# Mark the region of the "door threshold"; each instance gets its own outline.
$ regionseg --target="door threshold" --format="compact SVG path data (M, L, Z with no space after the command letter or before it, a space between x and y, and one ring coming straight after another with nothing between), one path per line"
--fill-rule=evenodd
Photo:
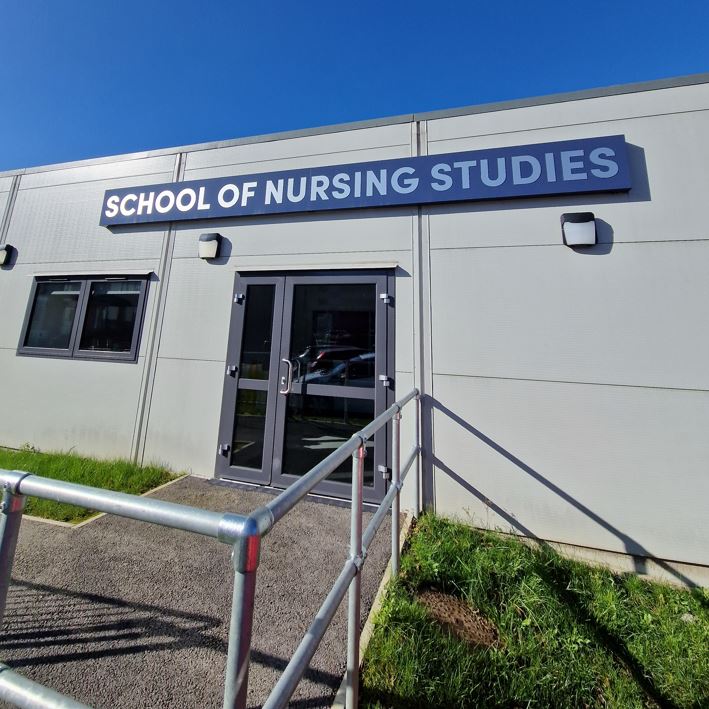
M206 481L210 484L225 487L241 489L262 492L276 496L283 492L283 488L279 488L269 485L234 480L222 478L213 478ZM351 501L349 500L311 492L306 495L306 499L313 502L349 509L351 506ZM363 502L363 510L373 512L378 509L380 503Z

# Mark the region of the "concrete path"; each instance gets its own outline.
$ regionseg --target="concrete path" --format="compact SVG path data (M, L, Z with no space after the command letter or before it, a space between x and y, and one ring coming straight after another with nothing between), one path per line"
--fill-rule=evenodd
M167 707L204 708L221 706L232 586L228 547L214 540L107 515L79 529L68 529L30 520L23 520L5 621L0 636L0 659L22 674L94 707L148 708ZM248 706L260 706L272 688L348 556L349 510L305 500L264 539L258 582ZM342 679L346 656L346 598L290 705L298 708L329 706ZM268 493L221 487L196 478L186 478L155 493L156 497L215 510L247 513L269 499ZM384 522L363 569L363 623L388 560L389 521Z

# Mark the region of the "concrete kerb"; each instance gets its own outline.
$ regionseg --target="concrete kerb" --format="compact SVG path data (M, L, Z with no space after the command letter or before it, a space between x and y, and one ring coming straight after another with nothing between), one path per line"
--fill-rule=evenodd
M360 649L359 664L361 669L364 657L374 629L374 621L383 603L387 587L391 579L391 563L389 563L379 586L366 621L360 636ZM415 518L412 512L406 512L401 528L399 538L399 547L400 553L410 533ZM335 709L346 709L346 674L342 681L331 706Z

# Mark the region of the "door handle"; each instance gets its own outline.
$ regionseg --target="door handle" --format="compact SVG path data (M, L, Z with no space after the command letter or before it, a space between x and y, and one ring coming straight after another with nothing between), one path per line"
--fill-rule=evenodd
M281 380L281 384L284 388L279 390L279 394L287 395L291 393L293 372L293 366L292 362L288 359L283 358L281 362L287 363L288 371L287 377L282 375Z

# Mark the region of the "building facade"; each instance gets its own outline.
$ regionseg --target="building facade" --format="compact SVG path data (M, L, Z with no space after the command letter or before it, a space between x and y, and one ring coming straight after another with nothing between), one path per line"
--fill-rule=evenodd
M196 474L284 488L399 396L418 386L423 395L423 494L427 506L470 523L600 550L709 566L709 335L709 237L705 205L709 188L709 75L622 87L0 173L0 246L10 247L0 273L0 423L0 444L163 463ZM369 447L366 500L382 498L390 452L383 436ZM592 213L595 245L567 246L561 219ZM347 497L345 468L322 488L323 494ZM412 416L404 416L402 449L407 451L414 431ZM417 189L410 187L418 173L429 179ZM621 140L623 156L607 147Z

